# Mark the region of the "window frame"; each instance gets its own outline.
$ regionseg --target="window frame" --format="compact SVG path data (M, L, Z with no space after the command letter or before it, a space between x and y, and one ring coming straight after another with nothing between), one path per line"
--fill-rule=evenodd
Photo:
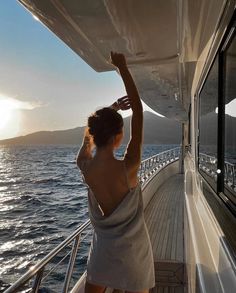
M215 185L210 182L210 180L207 180L207 174L206 174L201 170L199 166L200 164L200 141L201 135L200 126L201 102L201 94L203 89L214 65L215 65L215 62L217 62L218 68L217 76L218 80L217 79L218 85L218 89L219 87L219 52L218 49L210 65L204 80L198 92L198 138L198 147L197 154L198 162L197 167L198 165L198 171L202 178L211 186L212 190L214 190L218 195L217 188L218 177ZM217 148L216 152L217 160L217 169L218 167L218 142L219 136L218 132L219 120L218 118L219 114L218 112L217 119L217 135L216 140ZM219 110L219 92L217 89L217 104ZM211 180L214 181L214 179ZM218 61L217 59L218 57Z
M233 41L236 37L236 10L235 10L219 47L211 63L203 81L197 93L198 101L198 107L197 115L198 119L197 154L197 163L198 171L203 180L206 181L214 190L214 188L204 175L199 166L200 162L199 158L200 142L201 133L200 132L200 113L201 93L205 85L210 73L212 68L217 61L218 63L218 71L217 75L218 79L217 100L218 107L217 128L217 169L222 171L219 173L217 173L216 188L214 192L224 203L234 216L236 216L236 207L234 203L227 196L224 191L225 187L224 180L224 169L225 149L224 145L225 141L225 98L226 76L226 56L227 50L230 46Z

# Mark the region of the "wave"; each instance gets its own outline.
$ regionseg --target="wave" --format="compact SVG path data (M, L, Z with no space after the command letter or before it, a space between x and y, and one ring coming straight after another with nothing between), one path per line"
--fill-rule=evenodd
M85 184L84 183L76 182L71 182L69 183L62 183L61 186L74 188L75 187L80 188L80 190L85 189L83 188L87 188Z
M56 183L61 182L61 179L57 178L45 178L41 179L37 179L32 181L33 184L37 184L52 183Z
M45 164L45 165L58 164L64 164L64 165L68 164L72 164L76 165L76 161L75 160L63 161L56 160L54 161L50 161Z
M11 185L26 184L30 183L37 184L45 183L60 182L63 180L57 177L55 178L51 178L51 177L49 178L33 179L29 180L25 179L17 180L12 180L12 179L8 181L0 181L0 187L10 186Z
M14 180L10 179L9 181L0 181L0 187L6 187L4 186L14 185L26 183L25 182L24 180Z
M34 196L35 195L29 195L25 194L27 195L21 195L16 197L12 196L12 198L7 197L4 201L4 197L2 200L2 204L6 205L4 206L10 206L8 205L14 204L15 207L20 204L24 204L30 202L33 204L38 204L42 202L39 198Z

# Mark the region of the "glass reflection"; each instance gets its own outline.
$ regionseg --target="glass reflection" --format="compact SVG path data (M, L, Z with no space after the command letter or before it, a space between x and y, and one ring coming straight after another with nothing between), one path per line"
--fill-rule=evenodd
M218 56L217 56L209 73L205 83L201 91L200 96L200 116L199 127L200 131L199 148L199 168L202 174L216 191L217 169L217 142L218 114L216 111L218 104Z
M224 168L224 177L225 187L224 192L228 197L232 201L236 204L236 142L236 40L235 37L226 52L226 63L225 86L225 145Z

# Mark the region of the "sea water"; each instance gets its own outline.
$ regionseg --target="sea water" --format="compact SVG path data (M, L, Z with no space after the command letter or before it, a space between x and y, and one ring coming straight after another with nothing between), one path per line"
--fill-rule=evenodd
M82 180L80 172L76 165L75 160L78 149L76 145L38 145L36 146L0 146L0 288L2 282L9 284L15 281L27 271L34 264L41 259L67 237L81 224L88 218L86 187ZM81 243L72 282L75 282L84 271L86 266L88 251L92 233L91 228L86 239ZM58 286L62 284L69 255L51 275L51 281L45 281L45 287L51 287L53 292L61 291ZM144 145L142 159L147 158L157 153L176 147L176 145ZM116 153L117 158L122 158L126 147L122 146ZM54 265L59 259L58 257L53 260Z

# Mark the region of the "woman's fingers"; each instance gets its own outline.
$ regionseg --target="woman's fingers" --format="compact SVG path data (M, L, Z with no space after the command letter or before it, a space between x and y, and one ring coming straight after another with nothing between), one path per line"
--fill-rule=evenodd
M121 110L127 110L131 108L131 101L128 96L123 96L125 97L122 97L117 100L118 102L118 104Z
M121 101L129 99L127 95L124 96L118 99L118 101Z
M119 68L121 66L127 65L126 64L125 56L123 54L114 52L111 51L110 55L111 61L112 64Z
M124 96L122 97L117 100L120 105L120 103L131 102L128 96Z

